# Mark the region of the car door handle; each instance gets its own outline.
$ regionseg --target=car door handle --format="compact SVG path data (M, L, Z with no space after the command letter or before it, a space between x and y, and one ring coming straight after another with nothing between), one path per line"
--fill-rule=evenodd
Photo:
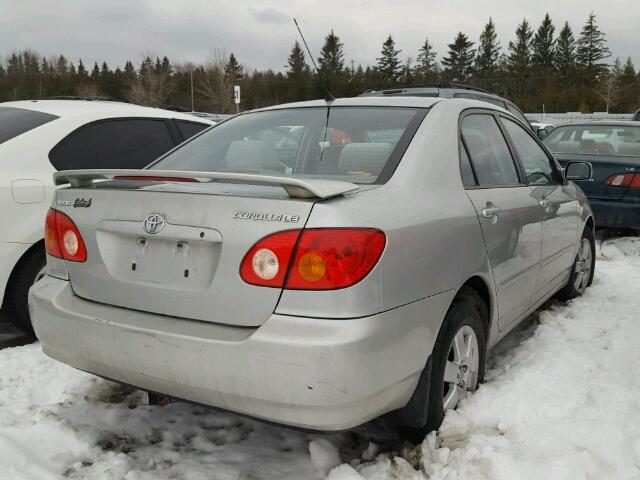
M486 208L482 210L482 214L484 218L490 218L499 216L501 213L501 209L497 207L493 207L489 208Z
M547 209L551 207L551 202L545 199L539 201L539 205L543 208Z

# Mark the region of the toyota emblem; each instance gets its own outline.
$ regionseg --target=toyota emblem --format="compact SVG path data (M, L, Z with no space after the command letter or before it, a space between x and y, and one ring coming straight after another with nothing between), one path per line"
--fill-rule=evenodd
M150 234L156 234L163 230L164 226L165 228L166 221L163 215L154 213L147 216L143 223L143 227L146 232Z

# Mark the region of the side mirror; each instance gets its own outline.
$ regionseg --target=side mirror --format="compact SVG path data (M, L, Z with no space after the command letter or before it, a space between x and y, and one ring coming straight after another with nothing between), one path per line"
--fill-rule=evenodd
M538 137L540 140L544 140L549 134L549 131L545 128L539 128L536 132Z
M567 180L575 181L578 180L587 180L591 179L593 170L592 164L588 162L577 161L567 162L564 173Z

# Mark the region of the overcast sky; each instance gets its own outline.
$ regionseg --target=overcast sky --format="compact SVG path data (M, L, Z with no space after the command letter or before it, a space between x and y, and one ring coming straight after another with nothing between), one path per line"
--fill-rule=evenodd
M327 32L333 28L343 41L347 61L353 60L357 64L373 64L387 35L392 34L404 57L415 57L426 35L432 41L440 59L458 31L464 31L475 42L490 15L494 18L502 45L505 49L519 21L525 16L536 28L548 10L558 30L565 20L569 21L577 36L590 11L594 10L614 55L625 59L631 55L636 67L640 66L640 0L394 0L250 0L102 0L98 1L68 0L39 1L29 0L0 0L0 56L5 57L13 50L31 48L44 55L63 53L75 62L81 57L86 64L105 60L110 66L121 65L131 57L137 64L144 52L167 56L174 62L204 62L216 48L235 53L241 63L251 68L282 70L297 34L291 18L297 18L316 57Z

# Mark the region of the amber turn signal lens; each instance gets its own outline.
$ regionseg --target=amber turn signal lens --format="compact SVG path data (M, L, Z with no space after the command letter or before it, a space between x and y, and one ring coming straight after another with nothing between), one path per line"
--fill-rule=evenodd
M303 279L310 282L315 282L323 278L326 272L326 262L320 255L310 252L303 255L300 257L298 265L298 272Z

